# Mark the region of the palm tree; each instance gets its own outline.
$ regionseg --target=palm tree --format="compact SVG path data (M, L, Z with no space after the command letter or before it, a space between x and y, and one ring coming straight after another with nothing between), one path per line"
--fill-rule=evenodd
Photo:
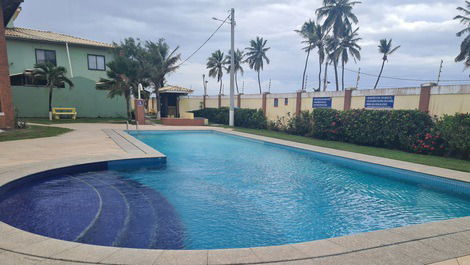
M223 81L222 79L223 75L223 71L226 70L226 66L227 62L223 52L221 50L217 50L209 57L207 63L207 67L205 68L209 69L209 76L217 79L218 82L220 82L219 95L223 94L222 93L222 89Z
M319 83L317 91L321 91L321 82L322 66L325 60L326 50L326 43L327 35L325 31L323 30L323 26L319 24L316 25L315 33L316 37L315 38L316 43L315 44L318 50L319 65L319 69L318 80ZM327 70L327 67L325 67L325 70Z
M65 67L60 66L56 66L50 62L46 64L36 64L33 71L33 77L38 80L46 82L46 86L49 90L49 99L48 103L49 115L49 119L52 120L52 103L53 89L62 87L66 84L69 85L70 90L74 86L73 82L66 76L67 71Z
M402 46L399 46L392 48L392 40L391 38L388 42L387 39L381 39L378 47L379 49L379 53L383 54L383 56L382 60L383 60L380 72L378 76L378 78L374 86L374 89L376 89L378 85L380 79L383 72L384 66L386 61L387 62L388 61L388 57L401 47Z
M308 64L309 58L311 52L316 46L317 41L316 39L317 35L315 31L316 31L317 27L314 21L310 20L303 24L300 30L295 30L303 39L302 43L306 45L303 49L307 54L303 73L302 82L302 86L301 91L305 90L305 81Z
M470 1L465 1L465 2L467 6L466 8L462 7L458 7L457 10L461 11L464 15L458 15L453 19L458 20L465 26L465 28L457 33L457 37L461 37L462 35L466 34L466 36L462 42L460 46L460 51L459 55L455 58L455 61L458 62L465 61L464 63L466 67L470 67L470 16L469 18L470 13L469 8L470 10Z
M358 28L352 32L350 32L340 41L338 47L334 52L338 54L336 56L340 58L342 65L342 90L345 90L344 83L344 76L345 64L347 64L349 60L349 54L353 58L355 62L361 58L360 52L361 48L357 43L362 38L358 38L358 33L359 28Z
M358 1L342 0L323 0L323 7L317 9L316 12L319 19L325 18L323 25L324 29L333 29L333 36L336 38L341 37L346 35L348 31L352 30L352 23L357 24L358 20L356 16L352 11L354 5L362 3Z
M97 89L108 90L108 97L113 98L117 96L124 96L126 103L126 107L128 119L130 121L132 116L130 108L130 98L132 91L132 89L137 90L137 84L132 81L139 71L138 65L134 62L123 56L117 56L113 61L107 64L108 69L107 74L108 78L101 78L96 86Z
M242 75L244 74L244 70L242 66L243 62L244 54L242 50L237 49L234 54L234 61L235 65L234 69L235 73L235 82L238 95L239 93L238 80L237 76L239 71ZM227 69L227 73L230 73L231 69L231 58L230 51L229 53L226 57L226 60L228 65Z
M164 39L160 39L157 43L149 41L146 42L145 47L147 50L146 57L146 61L148 65L149 78L154 85L154 91L156 95L157 103L157 119L161 118L160 117L160 112L161 108L160 97L159 89L164 87L166 80L166 76L171 73L175 72L179 67L178 63L180 60L181 56L178 52L179 47L174 48L176 49L171 50L169 46Z
M264 63L265 61L268 65L270 62L269 58L266 56L266 52L271 48L266 46L267 42L268 41L256 36L256 40L250 40L250 47L246 48L247 52L246 54L247 58L246 61L251 69L253 69L257 72L260 95L262 93L260 76L260 72L264 67Z

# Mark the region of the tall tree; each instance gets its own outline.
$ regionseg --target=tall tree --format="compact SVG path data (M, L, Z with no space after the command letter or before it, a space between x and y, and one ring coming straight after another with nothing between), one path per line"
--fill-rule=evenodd
M33 77L38 80L44 81L46 84L46 86L49 90L48 111L49 109L49 119L52 120L52 104L53 92L54 88L58 88L65 87L66 83L70 89L74 86L73 82L66 76L67 71L65 67L60 66L56 66L50 62L46 64L36 64L33 71Z
M315 34L315 42L316 40L315 46L317 47L318 51L319 68L318 79L318 87L317 91L321 91L321 82L322 66L325 60L326 52L326 44L327 34L322 25L318 24L316 25ZM325 66L325 70L328 70Z
M381 39L378 47L379 49L379 53L383 54L382 61L383 59L381 69L379 73L378 78L374 86L374 89L376 89L379 83L385 64L388 60L388 57L393 54L396 50L398 50L401 46L392 47L392 39L391 39L387 41L387 39Z
M217 50L209 57L207 63L206 68L209 69L209 76L213 78L216 78L219 83L220 83L219 94L220 95L222 94L223 76L223 71L227 69L226 66L227 62L226 58L221 50Z
M347 32L352 30L352 23L357 24L358 20L356 16L352 11L353 7L357 4L362 3L358 1L342 0L323 0L323 6L317 9L316 12L319 19L325 19L323 25L324 29L332 29L333 35L336 38L344 36L348 33Z
M355 30L350 32L345 36L341 40L337 48L337 49L333 52L337 54L333 57L337 57L341 60L342 74L342 90L345 90L344 83L345 64L347 64L349 60L349 54L355 62L361 59L360 51L361 47L357 43L362 39L358 37L358 33L359 27Z
M108 90L108 97L113 98L117 96L124 96L126 103L126 107L128 120L131 120L132 116L130 106L130 97L133 92L133 90L136 91L137 85L135 82L137 76L140 69L137 63L123 56L116 56L115 59L107 64L107 78L101 78L96 85L97 89Z
M456 37L461 37L465 35L465 37L460 46L460 52L456 58L455 59L456 62L460 62L464 61L465 67L470 67L470 11L470 1L465 1L466 5L466 7L458 7L457 10L463 13L462 15L458 15L453 19L458 20L459 20L461 24L465 26L465 28L460 31L456 34L458 36Z
M302 79L302 85L301 90L305 90L306 73L307 71L308 63L311 51L316 48L317 41L316 39L317 35L316 32L317 26L314 21L310 20L303 24L300 30L295 30L302 38L303 39L302 44L303 44L307 45L302 49L307 53L306 57L304 69Z
M157 118L161 118L161 110L160 89L165 86L166 80L167 75L172 73L176 71L179 67L178 63L180 60L181 56L178 52L179 47L174 48L176 49L171 49L164 39L159 39L158 42L146 41L145 46L146 50L145 63L147 66L148 72L148 76L150 80L154 87L154 93L156 94L157 104Z
M262 94L260 74L264 67L264 62L269 65L270 61L268 57L267 57L266 53L271 47L266 47L267 41L260 37L256 37L256 40L250 40L250 47L246 48L247 52L246 54L247 58L246 61L251 69L254 69L257 73L259 88L260 94Z
M244 57L245 56L242 50L237 49L234 54L234 61L235 65L234 69L235 73L235 82L238 95L239 93L238 80L237 76L239 71L242 75L244 74L244 70L242 66ZM227 69L227 73L230 73L231 69L231 56L230 51L226 57L226 61L228 65Z

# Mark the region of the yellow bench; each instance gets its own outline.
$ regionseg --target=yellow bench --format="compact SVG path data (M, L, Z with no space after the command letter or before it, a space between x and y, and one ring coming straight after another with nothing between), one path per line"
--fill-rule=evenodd
M62 115L63 116L70 116L75 120L77 116L76 108L53 108L52 110L52 114L55 120L56 119L60 119Z

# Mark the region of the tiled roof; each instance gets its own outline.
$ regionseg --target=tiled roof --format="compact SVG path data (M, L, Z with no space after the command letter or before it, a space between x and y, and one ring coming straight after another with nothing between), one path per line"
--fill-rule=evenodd
M106 43L84 39L63 34L46 31L14 27L16 28L5 28L5 37L8 39L15 39L30 40L51 42L60 43L67 43L71 44L88 46L108 48L112 48L113 45Z
M166 86L164 87L159 89L159 92L162 93L174 93L189 94L194 92L193 90L181 87L175 86Z

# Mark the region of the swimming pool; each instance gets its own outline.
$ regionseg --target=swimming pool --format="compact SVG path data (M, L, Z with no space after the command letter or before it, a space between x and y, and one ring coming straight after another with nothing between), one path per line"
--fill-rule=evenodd
M137 171L123 167L99 167L77 172L61 171L0 193L0 220L22 229L55 238L92 244L139 248L184 249L210 249L267 246L310 241L363 232L461 217L470 216L470 184L436 177L283 146L209 131L187 131L183 132L129 132L133 136L167 155L166 165L154 168L143 167Z

